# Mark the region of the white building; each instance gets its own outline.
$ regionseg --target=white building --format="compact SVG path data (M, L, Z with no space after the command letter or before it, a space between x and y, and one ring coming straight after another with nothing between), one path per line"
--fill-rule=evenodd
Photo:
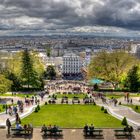
M139 59L140 57L140 44L131 44L131 48L130 53L131 53L138 57Z
M88 66L90 64L91 58L91 50L90 49L86 49L85 52L85 66Z
M82 65L80 57L72 53L70 53L63 56L62 73L65 75L76 75L81 73L81 69Z

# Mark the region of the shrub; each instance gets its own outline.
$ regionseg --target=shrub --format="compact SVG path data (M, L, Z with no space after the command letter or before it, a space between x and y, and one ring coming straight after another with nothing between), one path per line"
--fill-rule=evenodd
M95 101L94 103L93 101L93 105L96 105Z
M49 103L45 102L45 106L46 105Z
M108 113L106 108L105 110L104 108L104 113Z
M138 110L140 108L137 106L135 106L135 109Z
M124 117L121 124L127 126L128 124L126 117Z
M102 106L101 109L101 111L104 111L104 106Z
M38 112L38 108L36 107L34 112L37 113Z
M40 110L40 106L38 104L37 106L38 112Z
M1 107L4 109L7 107L4 105Z

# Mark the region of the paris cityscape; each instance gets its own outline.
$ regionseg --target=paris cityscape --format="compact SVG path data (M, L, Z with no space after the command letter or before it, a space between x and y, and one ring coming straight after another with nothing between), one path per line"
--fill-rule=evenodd
M140 59L140 4L139 0L71 0L43 0L39 1L35 0L0 0L0 136L2 140L22 140L26 139L35 140L54 140L58 139L63 140L88 140L92 139L115 140L140 140Z

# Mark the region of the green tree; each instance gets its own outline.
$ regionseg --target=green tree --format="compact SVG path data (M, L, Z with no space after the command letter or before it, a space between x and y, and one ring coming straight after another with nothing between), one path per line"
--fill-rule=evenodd
M88 79L90 79L94 77L101 78L99 79L104 79L104 80L112 82L112 83L115 89L117 85L126 78L127 74L127 73L129 70L133 65L133 63L136 59L136 58L127 53L123 51L114 51L110 53L106 52L107 51L103 51L99 53L92 59L92 60L88 68Z
M54 68L54 66L50 66L52 65L48 66L44 74L44 77L50 80L52 80L56 78L56 72Z
M20 80L14 73L10 72L11 73L8 73L7 77L11 82L12 80L11 90L14 91L18 91L21 87L21 81Z
M133 66L132 69L129 70L126 82L127 85L130 90L136 92L139 90L140 80L140 75L139 74L140 70L138 66Z
M46 53L49 58L51 55L51 48L48 47L46 50Z
M5 76L0 74L0 93L3 93L1 94L8 92L11 88L12 82L9 80L5 78Z
M40 87L41 82L40 84L40 82L38 73L34 70L32 57L31 56L30 52L27 50L26 49L23 53L22 58L22 67L21 74L22 82L23 86L27 86L29 88L27 89L32 88L36 88Z

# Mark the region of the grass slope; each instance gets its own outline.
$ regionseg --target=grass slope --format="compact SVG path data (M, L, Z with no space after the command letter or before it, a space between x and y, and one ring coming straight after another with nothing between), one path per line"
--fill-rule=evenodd
M41 126L44 124L48 125L50 124L54 125L55 124L61 126L59 127L72 128L79 128L83 127L86 123L91 124L92 122L95 126L96 127L112 127L114 128L121 127L121 121L120 121L108 114L103 113L100 108L99 106L87 105L48 105L41 107L41 110L37 113L33 113L29 116L22 120L22 122L23 124L32 123L34 127L35 126Z

